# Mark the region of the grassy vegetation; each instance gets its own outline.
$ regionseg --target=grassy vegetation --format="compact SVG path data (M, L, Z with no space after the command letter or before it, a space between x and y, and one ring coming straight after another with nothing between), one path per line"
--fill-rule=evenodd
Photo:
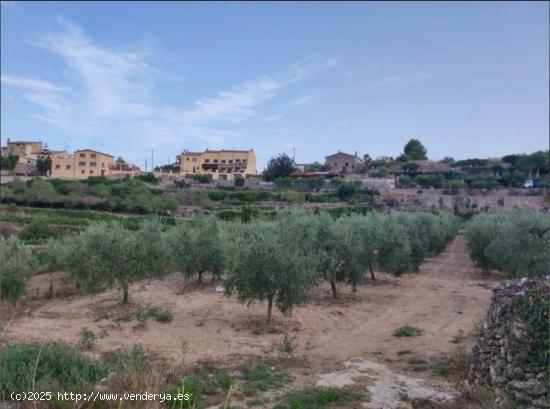
M17 180L3 185L0 194L0 203L39 207L66 208L83 210L90 209L117 212L124 212L146 214L153 213L168 214L179 208L179 199L177 194L167 193L151 188L147 178L145 182L137 178L131 179L127 178L120 180L110 180L103 177L92 177L82 181L47 180L34 178L26 182L22 182Z
M283 398L281 402L275 405L273 409L316 409L353 407L353 403L360 400L360 396L354 393L349 392L345 390L333 388L309 388L303 390L289 393Z
M248 397L251 397L271 389L277 389L281 388L292 381L292 378L285 372L278 370L273 370L261 365L245 367L242 374L243 388L243 394Z
M411 337L420 336L423 332L421 329L413 326L407 325L405 325L398 328L394 331L393 336L398 337Z
M0 364L0 396L8 397L11 392L46 391L57 391L76 390L83 391L89 388L90 384L94 384L107 375L109 367L105 362L87 357L76 349L64 343L58 342L46 342L48 343L8 344L3 348Z
M10 222L19 223L24 225L31 224L44 224L51 227L51 225L77 227L82 228L98 222L107 222L118 221L126 228L130 230L136 230L141 222L150 216L123 215L100 211L44 208L39 208L15 206L11 207L8 206L0 215L0 222ZM173 217L163 217L164 223L168 225L175 225L177 218Z

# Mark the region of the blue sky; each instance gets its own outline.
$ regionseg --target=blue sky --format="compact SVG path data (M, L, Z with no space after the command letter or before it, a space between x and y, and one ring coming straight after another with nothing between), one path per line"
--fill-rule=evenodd
M339 149L352 153L397 156L409 138L419 138L432 158L490 157L549 148L549 2L383 2L379 3L339 2L229 2L225 3L129 2L2 2L1 29L1 139L42 139L53 149L88 147L120 155L142 167L154 148L156 165L171 160L184 149L256 149L260 171L271 156L296 149L296 162L320 160Z

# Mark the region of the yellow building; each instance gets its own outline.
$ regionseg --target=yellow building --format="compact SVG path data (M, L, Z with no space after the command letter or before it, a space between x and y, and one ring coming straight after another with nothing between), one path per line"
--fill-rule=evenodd
M180 172L187 176L202 173L211 175L213 180L233 180L239 176L245 178L249 175L256 175L256 157L255 153L252 149L248 151L244 150L207 150L201 153L197 152L184 151L177 158L177 162L180 167Z
M74 154L60 153L55 153L51 155L52 163L50 177L62 179L85 179L91 176L109 176L112 174L113 162L113 156L89 149L76 150Z

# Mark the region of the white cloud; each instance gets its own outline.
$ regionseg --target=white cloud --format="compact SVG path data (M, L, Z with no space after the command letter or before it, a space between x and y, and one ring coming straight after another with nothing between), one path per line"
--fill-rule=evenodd
M260 105L279 94L284 88L317 72L334 67L338 62L338 58L309 57L302 59L285 70L272 75L260 75L221 90L212 96L198 98L189 109L160 102L155 94L155 86L162 81L181 81L180 77L166 76L148 62L154 54L149 45L143 49L115 48L102 45L91 39L79 25L63 17L58 17L59 30L45 34L31 44L58 55L69 69L71 91L60 96L60 92L70 90L47 82L16 77L5 77L11 84L35 90L22 97L40 107L43 112L35 113L31 117L66 128L95 135L131 135L136 144L147 146L162 143L172 143L192 145L196 140L222 147L226 139L238 140L239 134L234 130L223 129L224 125L233 126L255 116Z
M66 104L63 98L56 94L52 93L34 93L32 94L24 94L23 97L27 100L48 110L58 112L67 111Z
M46 81L36 79L20 77L16 76L4 75L0 76L1 83L8 85L42 91L65 91L70 88L58 86Z
M151 113L148 104L148 100L153 84L148 78L151 73L143 55L133 51L110 50L97 44L86 36L82 28L68 19L59 17L58 22L64 30L60 32L46 34L43 39L32 43L37 46L53 52L60 56L65 62L77 75L82 82L87 91L87 109L89 113L97 117L143 117Z
M413 73L390 76L378 79L379 80L372 81L369 88L378 88L394 86L400 86L422 82L432 78L432 75L428 74L424 72L417 72Z
M301 106L306 104L312 100L319 97L324 95L324 93L320 92L318 93L314 93L305 95L301 97L295 99L284 105L285 108L291 108Z

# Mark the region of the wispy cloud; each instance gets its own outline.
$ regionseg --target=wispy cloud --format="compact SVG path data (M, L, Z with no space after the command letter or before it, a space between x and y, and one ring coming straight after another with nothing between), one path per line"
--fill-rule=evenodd
M95 135L106 129L110 133L131 134L136 142L151 146L153 139L158 143L165 143L201 141L219 146L227 139L237 140L239 135L231 127L255 116L260 105L266 101L275 97L285 88L318 72L334 67L340 61L334 57L311 56L296 62L286 69L274 74L253 77L219 91L212 96L205 96L197 99L187 108L161 102L155 92L155 87L162 81L174 81L174 76L165 75L150 63L154 54L149 46L145 50L125 47L109 48L90 38L83 28L67 18L58 17L59 29L45 34L30 44L51 52L60 57L69 70L67 80L72 87L59 86L42 80L2 75L2 82L32 90L21 97L41 108L41 112L32 114L33 118L70 129L87 130ZM304 103L314 96L306 96L303 101L296 101L297 104Z
M42 91L64 91L70 88L58 86L47 81L29 78L15 76L5 75L1 75L0 79L2 84L25 88Z
M278 120L282 117L281 116L280 114L271 114L273 115L269 115L262 118L262 121L267 122L273 122Z
M306 104L312 100L321 96L325 95L325 93L321 92L317 92L319 93L313 93L304 95L291 101L284 105L285 108L291 108L301 106Z
M32 44L57 54L77 73L87 90L89 113L95 116L114 116L138 117L150 114L147 103L152 84L148 77L149 67L145 60L145 56L136 52L117 50L110 50L97 44L86 35L81 27L66 18L58 17L58 22L63 29L61 32L46 34L41 40L32 42Z
M376 88L391 87L402 86L422 82L431 79L432 75L429 74L422 71L418 72L404 74L384 77L378 79L371 82L369 88Z

